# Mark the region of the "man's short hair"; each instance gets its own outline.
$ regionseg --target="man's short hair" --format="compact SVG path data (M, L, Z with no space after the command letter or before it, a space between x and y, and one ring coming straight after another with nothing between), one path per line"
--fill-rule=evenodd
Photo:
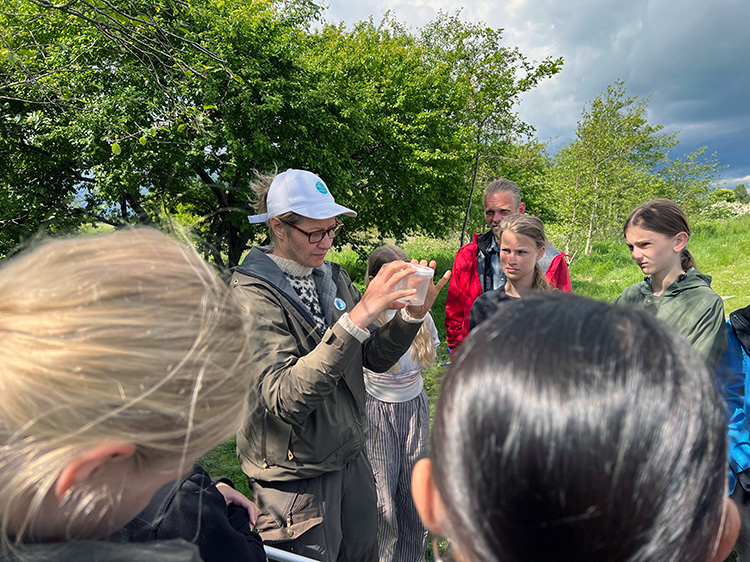
M488 196L500 192L510 192L513 198L513 203L516 208L520 207L521 203L521 189L516 183L508 179L502 178L492 182L485 188L483 201Z

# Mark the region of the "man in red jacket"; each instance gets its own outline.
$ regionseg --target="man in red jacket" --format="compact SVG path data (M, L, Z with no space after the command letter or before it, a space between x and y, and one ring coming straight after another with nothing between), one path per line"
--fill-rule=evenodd
M445 322L448 346L451 351L455 350L469 331L469 320L471 307L478 296L484 292L502 287L505 283L506 278L500 266L499 251L495 237L502 219L512 214L524 213L525 205L521 200L520 188L516 183L507 179L502 179L491 182L486 188L483 198L486 222L490 230L482 235L474 235L472 242L460 248L455 257L447 297ZM539 261L551 286L566 292L573 292L565 254L548 244L544 254Z

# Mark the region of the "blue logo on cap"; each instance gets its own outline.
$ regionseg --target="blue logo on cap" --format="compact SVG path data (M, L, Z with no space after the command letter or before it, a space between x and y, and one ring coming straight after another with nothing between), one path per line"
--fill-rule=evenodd
M347 307L347 306L346 302L342 299L337 297L334 301L334 306L340 311L344 311Z
M322 194L324 194L324 195L328 193L326 188L324 184L320 181L317 181L315 185L316 189Z

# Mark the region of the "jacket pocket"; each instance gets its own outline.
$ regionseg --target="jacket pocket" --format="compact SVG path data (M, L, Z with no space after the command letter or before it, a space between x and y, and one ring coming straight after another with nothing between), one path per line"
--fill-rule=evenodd
M307 423L293 428L289 447L293 457L298 461L323 466L328 470L338 470L347 462L353 459L363 448L364 441L361 437L360 423L349 405L343 404L338 409L321 407L309 417Z
M262 468L286 463L288 461L293 459L291 452L291 446L292 426L280 420L274 416L266 409L263 415L263 421L260 447Z
M262 510L255 525L265 543L281 543L295 540L305 533L323 522L323 518L319 501L320 493L315 484L320 481L316 478L284 482L252 482L253 498Z

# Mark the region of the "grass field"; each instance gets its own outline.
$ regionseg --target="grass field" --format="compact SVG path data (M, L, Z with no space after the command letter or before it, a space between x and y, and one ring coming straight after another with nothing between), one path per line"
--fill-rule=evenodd
M750 214L736 218L695 224L689 246L700 269L714 278L712 286L725 300L726 314L750 304ZM575 293L611 303L626 287L643 279L641 272L634 264L622 238L594 244L591 256L576 255L571 264L570 270ZM436 277L450 268L458 245L458 240L437 240L417 236L402 246L410 257L420 259L436 259ZM246 480L239 469L234 450L234 439L220 445L200 460L210 474L227 476L233 479L241 491L249 493ZM329 254L329 259L341 263L360 287L364 276L364 265L352 250L340 249ZM425 383L432 410L436 401L444 368L439 366L424 373ZM443 291L433 307L433 317L440 333L441 341L445 341L444 323L446 290ZM449 359L444 342L438 350L438 363L444 363Z
M695 224L688 247L702 272L712 276L712 288L725 299L725 310L726 314L750 304L750 214L732 219ZM611 303L627 286L643 279L641 272L634 264L622 238L595 244L591 256L578 255L573 261L570 268L574 292Z

